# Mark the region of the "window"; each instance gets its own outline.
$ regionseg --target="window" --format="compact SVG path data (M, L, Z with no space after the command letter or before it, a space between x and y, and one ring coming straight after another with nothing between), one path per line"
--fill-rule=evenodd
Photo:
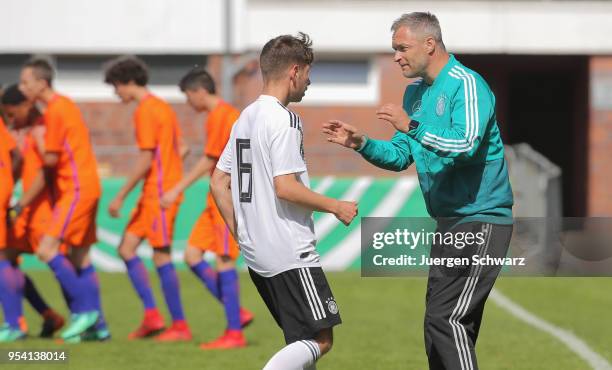
M27 61L30 55L22 54L11 54L9 55L0 55L0 83L4 89L5 88L14 83L18 83L21 67L25 61Z
M311 83L302 103L312 105L377 105L379 100L379 71L373 59L348 59L344 60L331 58L317 61L313 64L310 76Z
M103 65L115 56L101 56L56 56L57 74L57 89L78 100L102 101L115 100L112 88L104 83ZM155 94L170 101L183 101L184 99L177 85L181 77L194 65L206 65L207 58L202 55L144 55L139 57L148 65L150 76L149 87Z
M112 87L104 83L103 65L115 55L58 55L51 58L56 69L56 78L53 86L59 91L78 101L111 101L116 100ZM145 55L139 57L145 61L149 68L150 76L149 86L154 93L170 101L183 101L184 99L177 85L181 77L194 65L206 65L207 59L205 55ZM23 63L28 59L29 55L2 55L0 59L0 83L7 84L17 82L19 78L19 72Z

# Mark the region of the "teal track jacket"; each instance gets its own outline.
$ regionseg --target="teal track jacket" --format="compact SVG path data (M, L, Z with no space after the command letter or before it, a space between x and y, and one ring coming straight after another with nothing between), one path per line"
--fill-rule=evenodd
M511 223L513 199L504 153L504 149L495 115L495 97L483 78L457 61L451 54L449 60L431 86L419 79L409 84L404 92L403 108L412 119L420 123L406 133L397 131L390 141L368 139L358 151L366 160L378 167L394 171L402 171L415 162L421 188L429 214L435 218L460 218L464 221L479 220L495 223Z

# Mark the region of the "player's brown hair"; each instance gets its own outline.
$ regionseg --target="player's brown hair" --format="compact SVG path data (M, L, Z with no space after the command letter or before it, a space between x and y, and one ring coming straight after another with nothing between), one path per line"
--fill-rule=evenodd
M212 94L216 93L215 83L211 76L204 67L199 66L195 66L180 80L179 87L183 93L187 90L195 90L199 88L204 88L208 93Z
M265 80L277 78L287 67L293 64L303 65L308 65L312 64L314 57L312 46L312 42L309 36L305 33L299 32L297 36L287 35L282 35L268 41L263 48L260 57L260 67Z
M18 84L13 84L8 87L3 91L0 92L0 102L4 105L8 105L13 106L18 105L28 100L19 89Z
M113 85L117 83L124 84L128 84L129 82L133 82L137 85L144 86L148 83L149 78L148 69L145 63L140 58L133 56L121 56L110 61L105 64L105 83Z

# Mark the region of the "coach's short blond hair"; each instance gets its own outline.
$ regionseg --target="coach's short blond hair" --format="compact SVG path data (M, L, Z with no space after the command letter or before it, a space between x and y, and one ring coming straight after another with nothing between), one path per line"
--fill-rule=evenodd
M396 32L401 27L407 27L413 32L425 37L432 37L445 50L445 46L442 37L441 27L437 18L434 14L427 12L411 12L403 15L394 21L391 27L391 32Z

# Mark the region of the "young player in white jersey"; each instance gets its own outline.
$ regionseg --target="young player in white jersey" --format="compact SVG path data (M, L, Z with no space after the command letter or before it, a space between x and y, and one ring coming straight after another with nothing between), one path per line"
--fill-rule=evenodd
M287 345L273 356L265 366L264 370L314 369L316 361L331 348L333 340L332 327L341 323L337 305L321 267L316 245L312 215L313 211L332 213L347 226L357 214L357 204L329 198L309 190L309 178L304 158L302 121L299 116L287 108L288 103L301 101L308 86L310 66L313 60L312 43L307 35L300 33L297 37L285 35L270 40L262 49L260 63L264 84L262 95L242 112L234 126L228 143L218 163L211 180L211 190L224 219L238 242L253 281L266 305L283 332Z

